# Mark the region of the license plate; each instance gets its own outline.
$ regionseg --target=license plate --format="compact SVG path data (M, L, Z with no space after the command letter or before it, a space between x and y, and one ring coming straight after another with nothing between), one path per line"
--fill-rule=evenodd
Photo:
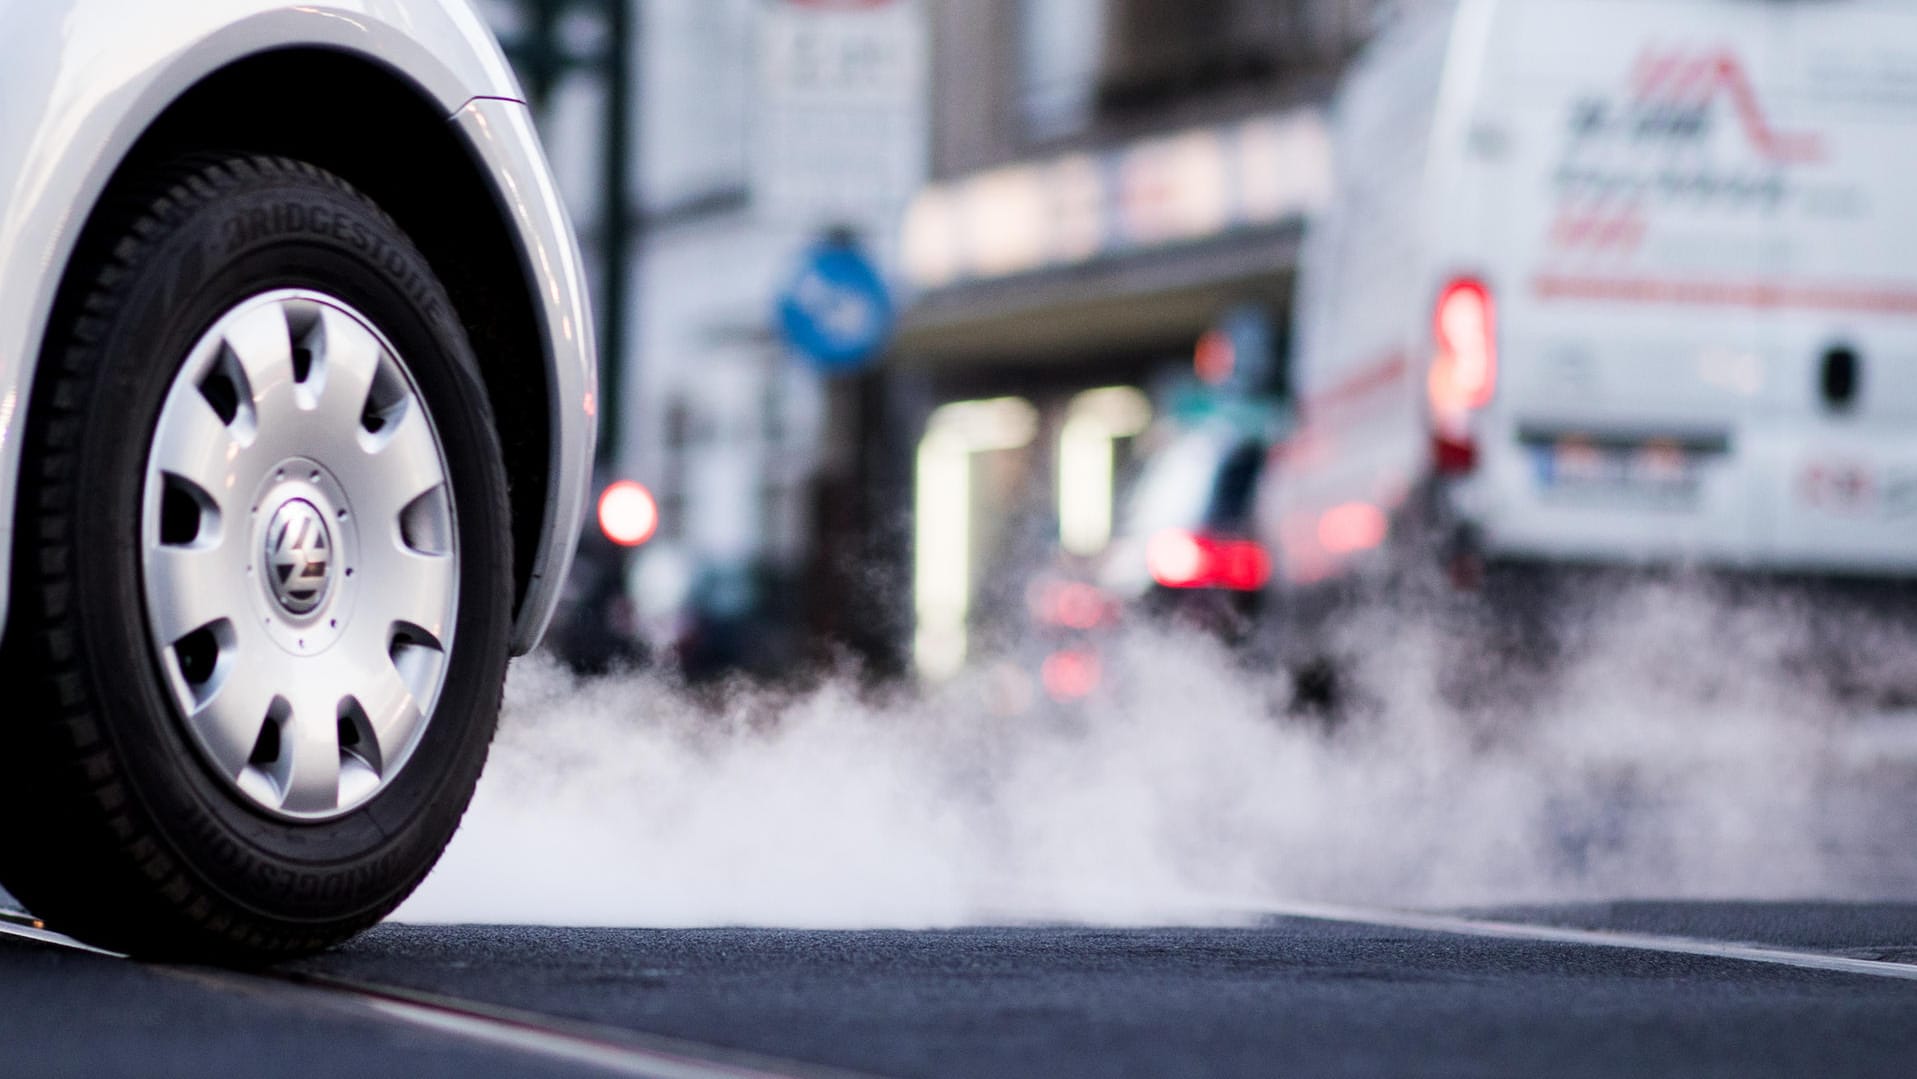
M1622 504L1681 507L1694 503L1699 493L1700 479L1697 455L1675 440L1651 439L1632 443L1598 442L1573 436L1533 445L1533 460L1539 487L1548 496L1581 501L1607 501Z

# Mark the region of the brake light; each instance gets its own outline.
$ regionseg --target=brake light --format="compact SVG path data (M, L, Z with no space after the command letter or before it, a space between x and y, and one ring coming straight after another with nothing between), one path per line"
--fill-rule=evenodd
M1441 293L1435 309L1434 336L1438 350L1430 371L1429 388L1432 406L1441 413L1472 410L1486 406L1492 398L1496 386L1495 311L1489 290L1476 279L1464 278L1451 281Z
M1047 692L1054 700L1062 703L1086 698L1096 691L1102 679L1102 665L1097 654L1087 650L1059 650L1047 656L1041 667L1041 680Z
M1154 535L1147 545L1147 566L1154 580L1162 586L1173 588L1221 588L1240 591L1251 591L1262 587L1269 579L1271 567L1269 557L1262 546L1251 540L1222 539L1178 529L1169 529Z
M1476 448L1467 426L1470 413L1488 405L1496 392L1497 372L1495 304L1487 286L1472 277L1450 280L1441 292L1434 309L1434 339L1436 350L1428 375L1427 389L1434 425L1436 466L1441 473L1467 472L1476 464Z
M1114 604L1098 587L1083 582L1047 581L1034 586L1027 596L1034 617L1042 624L1080 630L1091 630L1116 619Z
M1466 432L1447 432L1441 428L1433 436L1433 456L1436 469L1442 475L1457 475L1471 472L1476 467L1477 449L1475 440Z
M1384 540L1388 531L1388 521L1383 511L1377 506L1361 502L1344 503L1326 511L1320 519L1318 527L1318 537L1321 547L1333 554L1346 554L1378 547Z

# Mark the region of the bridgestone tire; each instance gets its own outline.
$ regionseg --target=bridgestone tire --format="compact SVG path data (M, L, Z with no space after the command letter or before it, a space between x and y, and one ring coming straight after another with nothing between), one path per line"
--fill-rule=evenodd
M509 514L502 454L473 353L445 292L421 253L377 206L338 177L296 160L238 155L201 155L156 168L115 190L63 284L61 314L49 328L26 419L3 666L7 699L0 707L0 882L51 928L103 947L149 957L254 964L321 950L377 922L400 903L432 867L468 805L494 731L508 654L512 588ZM166 395L194 343L237 304L274 289L310 290L341 299L375 325L405 363L437 434L457 525L457 597L441 690L409 758L369 801L326 820L296 820L261 811L198 752L166 680L143 615L141 519L148 449Z

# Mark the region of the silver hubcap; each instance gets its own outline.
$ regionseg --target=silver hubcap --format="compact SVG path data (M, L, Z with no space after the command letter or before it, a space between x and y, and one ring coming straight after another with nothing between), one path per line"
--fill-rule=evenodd
M392 780L417 746L442 688L456 610L458 557L454 513L438 434L402 360L366 319L341 302L314 292L286 290L254 297L224 315L192 349L167 394L148 455L142 525L144 592L150 637L188 732L211 766L249 800L273 814L304 820L330 819L363 804Z

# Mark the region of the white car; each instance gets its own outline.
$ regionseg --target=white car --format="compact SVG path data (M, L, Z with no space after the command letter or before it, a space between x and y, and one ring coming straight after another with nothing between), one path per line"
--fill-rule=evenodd
M1917 579L1917 186L1917 6L1891 0L1800 3L1747 0L1456 0L1415 6L1356 63L1334 109L1335 198L1308 236L1299 279L1293 377L1302 418L1261 498L1261 533L1276 538L1278 587L1297 594L1385 575L1404 541L1426 535L1461 581L1506 567L1690 565L1769 574Z
M577 248L533 133L528 109L495 40L464 0L0 0L0 492L6 702L0 709L0 883L54 929L132 953L254 961L320 949L378 921L420 881L453 833L488 754L508 659L538 643L572 555L595 437L594 358Z

